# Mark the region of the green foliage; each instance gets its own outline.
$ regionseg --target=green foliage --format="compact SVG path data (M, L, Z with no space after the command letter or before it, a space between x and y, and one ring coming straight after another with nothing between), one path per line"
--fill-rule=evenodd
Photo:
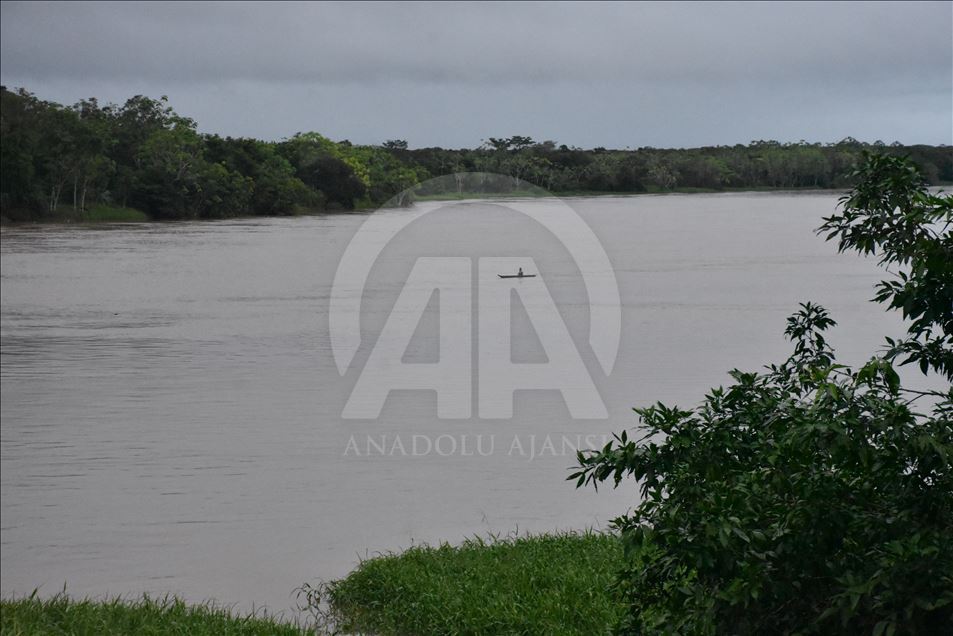
M309 160L299 168L299 174L302 181L313 188L324 193L329 202L346 209L353 209L357 200L363 197L367 191L365 183L358 175L351 164L345 160L328 153L322 153Z
M97 204L90 207L81 219L85 222L104 222L108 223L135 222L142 222L148 220L148 216L143 212L135 209L101 204Z
M279 144L198 134L194 120L176 114L164 98L133 97L121 106L100 106L94 98L68 107L40 100L26 91L14 91L0 90L0 133L2 137L0 204L4 218L26 220L84 219L96 205L138 208L155 218L217 218L254 214L276 215L323 209L326 203L349 210L359 204L376 205L417 184L422 171L405 156L407 144L387 148L336 143L316 133L303 133ZM409 204L412 199L404 195L398 203Z
M415 547L398 554L389 554L366 560L345 579L303 590L313 609L342 633L415 634L420 636L451 634L603 634L620 617L623 607L607 592L622 552L617 536L594 533L474 539L459 546Z
M134 161L139 168L136 175L137 187L130 198L135 205L160 218L179 218L199 216L198 195L201 189L199 182L204 165L201 160L202 141L189 120L172 121L168 128L160 128L151 133L139 147Z
M479 148L454 150L438 148L409 149L405 140L389 140L378 146L335 142L315 132L300 133L278 143L198 134L194 120L176 114L165 97L154 99L137 94L119 106L88 99L68 107L40 100L24 90L12 91L0 89L0 211L6 219L43 220L62 218L64 204L72 209L70 218L82 216L91 206L99 204L138 208L157 218L214 218L249 214L278 215L331 207L347 209L385 204L410 205L418 188L421 196L475 194L521 194L539 189L560 193L707 191L733 189L842 187L851 184L853 170L867 148L913 156L930 182L953 182L953 155L947 147L868 145L849 138L831 145L758 141L743 145L683 149L585 150L519 135L490 139ZM458 173L452 183L428 179Z
M953 618L953 546L948 539L953 523L953 426L939 408L932 418L918 417L899 396L899 378L883 360L855 372L835 364L821 332L831 321L823 310L808 303L790 322L787 333L795 341L795 354L765 374L731 372L736 384L712 391L697 409L685 410L658 405L637 410L646 431L643 438L631 441L625 432L599 452L579 457L582 469L573 475L579 485L633 476L641 482L642 502L633 513L616 520L626 547L627 569L618 586L632 611L620 631L632 633L869 633L880 623L908 633L931 633Z
M871 157L859 171L860 185L844 199L844 213L827 220L822 230L841 238L841 248L881 253L882 262L907 266L901 285L881 284L878 300L890 300L914 320L909 338L856 371L837 363L823 332L835 323L824 309L807 302L788 322L785 334L795 344L792 356L762 373L730 372L735 384L712 390L701 405L688 411L660 404L636 410L644 427L644 435L632 440L625 431L599 451L579 454L579 470L570 476L579 486L634 477L640 482L642 501L632 512L615 520L625 547L625 569L615 585L629 610L618 631L633 634L945 634L953 621L953 385L945 392L905 391L892 364L899 348L926 368L949 374L948 347L953 306L949 301L950 261L936 256L949 249L949 201L922 191L917 173L904 160ZM914 402L926 396L934 401L925 414L915 410Z
M191 605L173 597L153 598L148 596L132 601L117 599L99 601L89 600L72 600L63 593L47 599L41 599L35 593L30 598L0 600L0 632L3 636L38 635L62 635L87 636L143 634L184 635L228 634L239 636L300 636L310 632L299 626L261 613L244 616L233 615L228 609L209 604Z
M901 310L905 319L911 320L907 340L889 340L888 361L905 354L904 363L917 363L925 374L930 368L953 380L953 197L930 194L919 171L909 162L897 157L870 155L854 175L858 180L858 186L841 200L843 211L826 219L819 232L827 233L827 239L838 238L840 251L855 250L862 253L879 255L881 265L900 267L894 279L880 283L875 301L889 303L890 308Z
M206 160L225 166L230 171L241 175L250 181L252 188L250 199L246 204L251 214L270 215L289 215L301 209L322 209L324 200L320 193L308 187L295 176L295 170L291 163L278 153L277 145L251 139L236 139L211 136L206 138Z

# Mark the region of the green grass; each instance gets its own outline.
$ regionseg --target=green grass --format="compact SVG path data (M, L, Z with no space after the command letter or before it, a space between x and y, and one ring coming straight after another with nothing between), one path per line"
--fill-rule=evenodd
M92 206L85 211L76 210L70 205L60 205L55 212L46 211L40 212L35 210L19 209L5 211L0 223L56 223L63 224L144 222L151 220L146 213L134 208L97 204Z
M367 632L378 634L414 634L418 636L456 634L607 634L625 609L609 592L622 558L621 542L613 535L589 532L504 538L472 539L459 546L414 547L398 554L389 554L366 560L346 578L321 585L317 591L327 604L326 618L344 633Z
M148 215L142 211L132 208L118 206L94 205L86 211L82 218L83 222L141 222L150 220Z
M233 636L300 636L306 632L299 626L264 614L246 615L234 615L227 609L210 604L190 605L174 597L152 598L146 596L134 601L115 599L102 601L88 600L73 600L62 594L42 600L34 593L32 597L0 600L0 632L3 636L36 635L67 635L84 636L140 634L145 635L196 635L227 634Z
M625 609L609 592L622 558L621 544L615 535L587 532L469 540L458 546L419 547L366 560L346 578L320 585L310 597L312 613L333 633L413 634L418 636L461 634L599 634L608 633ZM299 636L310 632L297 623L264 614L241 615L211 603L191 605L174 597L94 600L74 600L63 594L45 598L34 596L0 600L0 636L29 635L207 634Z

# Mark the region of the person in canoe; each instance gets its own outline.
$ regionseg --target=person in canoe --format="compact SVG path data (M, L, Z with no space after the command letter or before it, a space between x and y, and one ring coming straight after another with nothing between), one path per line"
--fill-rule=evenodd
M518 278L520 279L525 278L533 278L537 276L534 274L524 274L522 268L519 268L518 274L511 274L507 275L503 274L498 274L499 277L507 279Z

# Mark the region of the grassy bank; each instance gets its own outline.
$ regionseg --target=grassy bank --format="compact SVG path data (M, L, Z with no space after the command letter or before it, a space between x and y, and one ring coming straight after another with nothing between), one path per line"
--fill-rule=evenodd
M116 206L96 205L87 210L81 217L81 222L139 222L148 221L149 217L145 212L132 208Z
M293 623L265 615L234 615L229 610L209 604L191 605L171 597L156 599L145 597L132 601L117 599L103 601L73 600L62 594L48 599L34 597L0 600L0 633L4 636L37 635L68 635L83 636L143 634L180 635L288 636L300 636L308 632Z
M606 634L625 609L608 591L623 555L617 536L587 532L469 540L458 546L419 547L366 560L346 578L320 585L311 597L314 612L330 633L411 634L419 636L454 634ZM36 597L0 599L0 635L13 635L226 634L238 636L298 636L316 632L292 621L265 614L242 615L212 604L191 605L174 597L96 600L74 600L63 594L46 599Z
M389 554L364 561L346 578L323 585L318 591L327 605L326 614L344 633L413 634L420 636L443 634L605 634L624 610L608 591L623 555L620 543L616 536L596 533L571 533L486 540L472 539L459 546L415 547L398 554Z
M76 224L91 223L113 223L142 222L149 221L150 217L143 211L127 207L97 204L83 211L75 210L70 206L61 206L54 212L47 211L42 213L26 210L7 210L0 219L4 224L13 223L20 224L43 223Z

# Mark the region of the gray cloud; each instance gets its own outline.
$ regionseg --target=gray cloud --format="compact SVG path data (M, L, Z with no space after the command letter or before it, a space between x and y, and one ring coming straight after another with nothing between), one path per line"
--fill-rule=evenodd
M204 130L277 138L307 128L365 143L399 135L415 145L475 145L484 136L519 132L584 145L689 145L743 142L756 138L834 140L846 135L910 142L951 143L953 109L953 6L949 3L766 3L762 4L430 3L28 3L2 2L0 75L6 85L24 86L45 98L68 102L92 95L120 101L135 93L168 94L177 109L198 119Z

